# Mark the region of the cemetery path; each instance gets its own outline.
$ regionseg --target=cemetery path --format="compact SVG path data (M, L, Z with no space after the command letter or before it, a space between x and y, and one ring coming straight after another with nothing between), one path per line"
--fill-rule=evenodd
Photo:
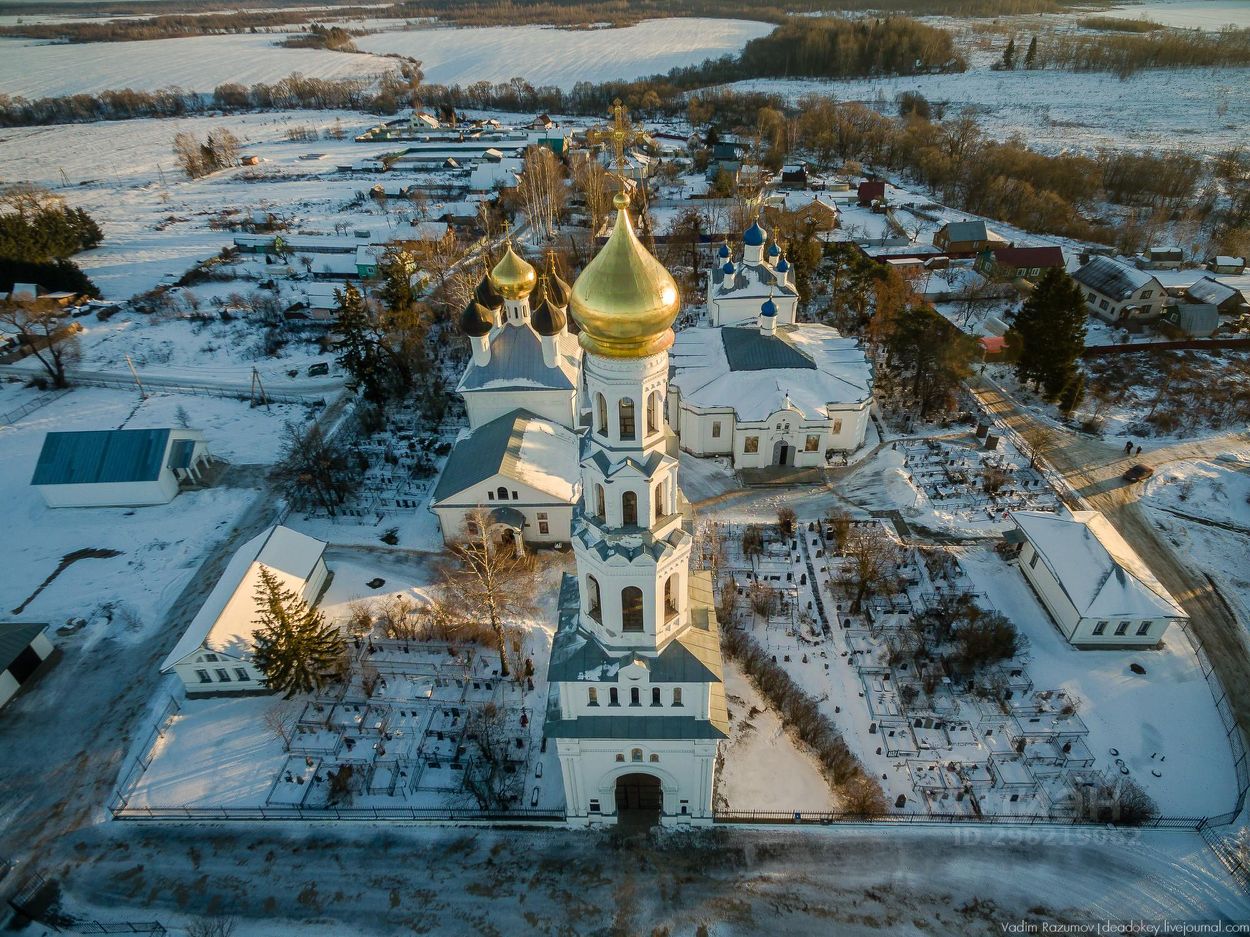
M1072 431L1036 416L998 389L983 388L975 391L981 402L994 417L1034 445L1035 450L1061 474L1088 507L1104 514L1191 616L1191 628L1201 642L1228 695L1229 703L1244 736L1250 736L1250 647L1247 639L1250 622L1241 622L1202 570L1191 566L1156 529L1139 502L1142 485L1125 482L1120 475L1133 464L1141 463L1156 468L1174 460L1215 458L1234 445L1246 445L1250 435L1243 432L1171 444L1128 457L1123 447Z

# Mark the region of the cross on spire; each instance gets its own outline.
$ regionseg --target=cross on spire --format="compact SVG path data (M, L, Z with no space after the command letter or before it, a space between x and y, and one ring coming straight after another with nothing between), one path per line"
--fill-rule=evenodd
M624 189L625 151L631 145L645 141L647 137L645 131L635 130L619 97L614 102L612 108L612 120L610 124L594 127L587 132L587 140L594 144L610 144L613 149L613 162L619 179Z

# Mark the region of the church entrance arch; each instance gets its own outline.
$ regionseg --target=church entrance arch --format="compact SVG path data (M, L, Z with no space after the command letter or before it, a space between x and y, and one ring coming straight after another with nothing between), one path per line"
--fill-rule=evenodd
M660 779L654 775L639 772L622 775L616 780L615 791L615 803L619 825L634 828L647 828L658 824L663 807L663 794Z
M774 444L772 465L783 466L793 464L793 448L788 445L785 440L779 440Z

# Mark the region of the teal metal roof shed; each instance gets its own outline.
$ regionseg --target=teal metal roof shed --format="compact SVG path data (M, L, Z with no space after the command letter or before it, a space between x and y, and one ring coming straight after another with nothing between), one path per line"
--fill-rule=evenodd
M46 436L31 483L37 485L80 484L153 481L160 477L162 463L168 444L170 429L51 432Z

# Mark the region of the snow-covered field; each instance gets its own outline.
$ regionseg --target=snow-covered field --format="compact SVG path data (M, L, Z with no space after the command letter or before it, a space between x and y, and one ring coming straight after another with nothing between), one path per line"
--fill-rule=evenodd
M297 72L309 77L330 79L374 76L393 69L398 63L376 55L359 55L314 49L281 48L282 34L243 34L104 43L62 44L23 39L0 39L0 57L6 63L0 85L2 93L30 98L97 92L109 89L151 90L176 86L190 92L210 92L220 83L235 82L247 85L263 82L272 83Z
M1097 12L1099 16L1129 19L1145 19L1168 26L1183 28L1194 28L1210 31L1218 30L1230 25L1241 27L1250 26L1250 5L1243 0L1147 0L1143 3L1128 4Z
M755 21L700 18L673 18L646 21L621 29L562 30L543 26L431 29L379 33L360 38L356 47L369 52L398 54L420 59L427 81L444 84L480 81L503 82L519 75L535 85L553 85L568 90L578 81L596 82L612 79L631 79L667 71L738 51L751 39L768 34L774 25Z
M933 102L948 102L948 114L973 107L986 130L1000 138L1021 133L1031 147L1048 152L1068 150L1092 151L1102 147L1169 149L1180 147L1211 154L1245 141L1245 127L1250 121L1250 99L1239 91L1250 81L1250 69L1145 70L1123 81L1110 73L1079 73L1049 70L1000 72L975 67L966 73L839 81L759 79L732 84L733 89L777 93L792 101L810 94L830 95L841 101L861 101L872 105L884 97L883 110L893 114L895 95L909 91L918 92Z
M637 78L739 51L747 41L771 32L772 24L742 20L675 18L645 21L622 29L563 30L539 26L387 30L362 37L355 42L363 54L280 47L284 34L240 34L112 43L61 44L22 39L0 39L0 57L6 62L0 92L32 98L127 88L146 90L176 86L187 91L210 92L221 83L273 83L293 73L327 79L374 76L399 67L392 54L420 59L428 81L440 83L504 82L519 76L536 85L555 85L568 90L577 82Z
M1250 530L1250 452L1230 452L1225 465L1200 460L1171 463L1162 468L1146 483L1143 502L1148 507L1206 519Z

